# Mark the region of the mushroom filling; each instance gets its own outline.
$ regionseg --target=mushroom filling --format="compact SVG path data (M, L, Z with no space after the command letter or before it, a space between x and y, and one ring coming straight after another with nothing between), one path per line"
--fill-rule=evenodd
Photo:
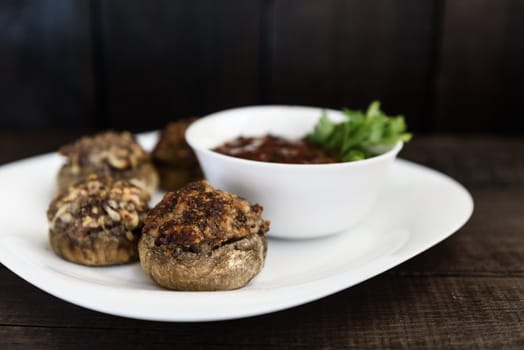
M48 211L48 217L51 229L58 229L67 231L70 235L79 237L103 230L111 233L114 229L122 229L132 231L138 230L146 212L149 195L140 188L122 180L115 181L109 178L101 178L92 174L84 183L80 183L70 188L69 191L57 197L51 204Z
M168 192L160 203L150 211L143 229L143 234L151 235L154 239L154 247L165 247L173 252L177 251L206 252L219 247L239 240L252 234L264 235L269 229L269 223L261 218L262 207L257 204L251 205L245 200L235 195L212 188L206 181L194 182L175 192Z

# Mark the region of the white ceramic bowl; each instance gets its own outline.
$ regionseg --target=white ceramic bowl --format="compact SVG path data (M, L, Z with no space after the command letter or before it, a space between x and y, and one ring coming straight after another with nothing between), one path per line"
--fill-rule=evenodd
M193 123L186 132L186 140L195 152L206 178L213 186L239 195L254 203L258 203L264 207L263 217L271 221L269 235L277 237L298 239L317 237L341 232L356 224L371 208L383 183L391 164L402 147L400 142L391 149L382 154L372 158L352 162L325 164L285 164L264 162L241 159L217 153L211 149L239 136L261 136L269 133L288 138L299 138L311 131L321 115L322 109L311 107L289 106L254 106L227 110L209 115ZM328 110L328 117L336 121L342 120L343 116L339 111Z

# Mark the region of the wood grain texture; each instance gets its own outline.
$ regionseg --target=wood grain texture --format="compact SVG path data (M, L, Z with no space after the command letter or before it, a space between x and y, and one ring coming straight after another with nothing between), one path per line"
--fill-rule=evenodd
M331 0L325 1L281 1L275 0L271 15L273 19L269 28L269 61L270 69L268 102L313 105L338 108L346 107L363 109L374 99L382 100L384 109L390 113L406 113L409 126L417 130L423 129L431 115L429 110L433 45L435 41L433 29L436 9L433 1L375 1L371 2Z
M460 131L482 131L524 133L524 123L520 115L521 102L524 98L524 90L521 85L524 78L524 42L522 38L524 34L524 2L517 0L464 0L460 1L446 1L443 19L439 65L437 76L436 111L435 130Z
M475 203L474 213L468 223L451 237L417 257L392 270L391 273L396 274L415 276L423 275L448 276L511 276L524 278L524 220L522 214L522 207L524 195L524 186L520 188L479 189L475 188L471 190Z
M94 80L91 63L90 17L88 0L68 2L22 0L24 1L0 1L0 127L90 127L94 109Z
M524 142L524 138L518 136L512 137L498 137L478 134L469 136L465 135L420 135L421 140L416 134L413 140L405 146L399 156L436 169L458 180L469 188L487 186L492 188L516 186L520 189L524 184Z
M143 130L161 127L167 121L191 115L201 115L226 108L251 104L283 103L363 108L373 99L380 99L386 112L406 114L411 129L417 131L524 133L524 123L520 117L524 90L521 86L524 76L524 2L520 0L466 0L456 1L378 0L371 3L355 0L234 0L158 1L154 2L85 0L64 3L48 0L6 0L0 6L0 127L81 127Z
M93 133L94 131L90 129L48 129L44 131L40 130L30 130L0 129L0 165L25 158L51 152L57 151L59 147L75 140L84 135Z
M32 345L41 348L61 348L78 344L87 348L103 342L104 346L149 347L167 346L219 348L238 347L283 349L354 348L498 348L517 348L524 345L524 330L521 325L524 318L524 279L504 277L490 279L475 277L394 277L383 275L327 298L296 308L267 315L239 320L209 323L162 323L125 319L101 314L65 303L29 286L6 270L0 270L0 285L3 290L17 290L21 293L9 293L0 305L1 321L3 325L0 329L0 346L9 348L13 345L26 346Z
M106 119L107 126L118 128L161 127L170 120L196 115L200 115L229 107L257 103L259 94L259 48L262 1L225 1L200 0L188 2L158 1L154 2L132 1L101 2L100 11L104 68Z

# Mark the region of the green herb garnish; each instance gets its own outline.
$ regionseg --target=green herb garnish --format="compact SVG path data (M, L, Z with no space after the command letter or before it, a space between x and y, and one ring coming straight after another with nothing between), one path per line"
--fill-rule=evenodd
M339 123L334 122L329 119L325 110L311 133L307 135L308 141L336 151L343 161L354 161L372 157L395 145L399 141L407 142L412 138L412 134L406 131L406 124L403 115L393 116L387 116L380 108L380 102L374 100L369 106L365 113L359 110L343 109L346 120Z

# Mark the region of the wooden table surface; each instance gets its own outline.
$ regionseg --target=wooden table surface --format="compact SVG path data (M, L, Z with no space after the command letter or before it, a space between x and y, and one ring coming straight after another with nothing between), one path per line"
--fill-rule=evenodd
M287 310L250 318L220 322L196 323L167 323L143 321L112 316L81 308L49 295L28 283L0 264L0 349L22 348L91 348L95 345L152 348L167 346L182 348L270 348L279 349L302 348L322 349L353 348L449 348L524 349L524 137L505 138L486 135L467 136L419 135L401 152L401 157L432 167L453 177L466 186L474 196L475 210L469 222L451 237L420 255L376 277L326 298ZM0 136L0 164L27 156L54 150L57 146L78 136L80 132L50 131L1 131Z

